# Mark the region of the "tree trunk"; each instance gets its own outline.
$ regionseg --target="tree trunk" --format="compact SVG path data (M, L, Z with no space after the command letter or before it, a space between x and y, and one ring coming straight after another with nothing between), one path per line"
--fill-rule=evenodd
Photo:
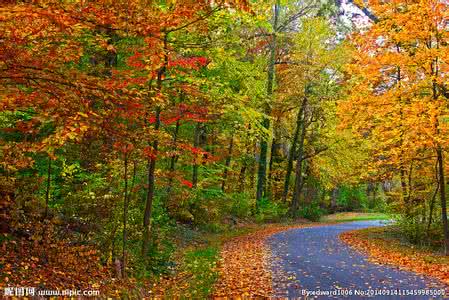
M155 177L156 157L154 157L149 160L148 167L148 183L147 198L144 216L144 230L142 251L142 255L146 255L148 250L151 232L151 221L152 205L154 196L155 188ZM160 123L160 110L158 107L156 113L156 118L155 129L159 131ZM158 142L157 137L152 145L155 155L157 155L158 146Z
M331 197L331 210L334 214L335 213L337 205L338 189L338 187L336 187L332 190Z
M52 173L51 164L51 159L52 158L48 157L48 161L47 176L46 197L45 195L45 206L44 219L47 219L48 217L48 210L50 194L51 182L51 171Z
M267 101L271 102L271 99L273 95L273 90L275 71L276 49L277 49L276 40L276 35L278 23L280 5L278 0L277 0L275 4L274 10L273 23L273 30L272 39L270 45L270 54L268 66L267 77ZM260 142L260 154L258 168L258 176L256 194L256 209L258 209L260 202L264 195L265 191L266 179L267 157L268 145L266 139L262 138ZM262 123L262 124L265 129L269 130L270 126L270 121L266 116ZM268 117L271 113L270 103L267 103L265 109L265 113Z
M148 186L146 203L144 215L144 223L143 221L144 228L142 250L142 255L146 256L148 250L151 234L151 221L152 205L154 196L155 188L155 171L158 147L159 142L157 136L154 141L152 146L154 155L149 161L148 166ZM157 76L157 92L162 92L162 80L165 75L168 64L168 56L167 52L168 38L167 34L165 34L164 39L164 62L163 66L159 70ZM161 121L160 120L161 108L157 105L155 115L155 126L154 128L156 132L159 131Z
M239 193L243 193L245 190L245 181L247 166L247 162L245 161L243 161L243 164L240 170L239 177L239 185L238 189Z
M300 134L297 155L297 160L295 172L295 183L293 196L291 206L291 213L294 215L297 211L299 207L299 199L302 191L303 183L303 175L302 177L303 169L304 145L305 138L306 132L305 108L307 105L307 98L305 96L302 104L302 108L300 111L302 115L298 120L297 126L300 128Z
M407 194L407 187L406 178L405 180L406 173L405 169L402 165L402 163L401 162L400 173L400 178L402 193L402 198L404 202L405 208L405 213L408 218L410 215L410 206L407 199L408 199Z
M436 152L437 152L438 169L440 190L441 212L444 240L444 254L449 256L449 228L447 216L447 206L446 199L445 180L444 165L443 154L443 150L441 144L437 144ZM439 96L438 93L438 89L436 79L439 75L439 60L436 56L434 63L431 67L432 67L432 73L434 76L432 89L433 93L433 98L436 102ZM440 132L438 118L436 118L436 122L435 126L436 130L436 135L439 136ZM439 41L437 40L436 48L439 48Z
M172 154L170 160L169 172L170 171L168 186L167 191L167 195L170 196L173 185L173 181L174 173L176 168L176 164L177 154ZM180 120L177 120L174 133L173 135L173 139L172 150L176 152L177 146L177 141L180 124Z
M440 192L441 210L442 222L443 226L444 240L444 254L449 256L449 229L447 215L447 205L446 200L445 183L444 164L443 157L443 153L442 149L440 145L438 145L437 150L438 167L439 175Z
M270 149L270 159L268 169L268 173L267 192L267 196L268 198L272 198L272 176L273 166L273 162L275 155L276 142L276 138L273 138L272 141Z
M125 279L127 276L126 270L127 264L126 250L127 242L127 231L128 209L129 200L128 193L128 154L125 154L124 163L124 196L123 217L123 239L122 244L123 248L122 255L122 265L121 263L122 270L121 274Z
M291 175L293 168L293 162L295 158L296 154L296 149L299 136L300 126L297 125L300 124L303 113L304 107L302 104L297 115L297 119L296 123L297 123L293 137L291 148L289 152L288 159L287 169L286 172L282 199L285 204L287 201Z
M223 171L222 187L221 185L222 192L225 192L225 188L228 172L228 170L230 167L232 155L234 140L234 138L232 134L230 141L228 150L228 154L226 158L224 172Z
M435 204L436 197L438 193L440 185L439 180L437 182L437 186L433 195L431 199L431 201L429 205L429 214L427 226L427 236L430 237L430 227L432 223L433 219L434 208ZM438 175L437 176L438 178Z
M251 165L250 168L250 182L249 186L251 189L257 185L256 178L257 168L256 164L257 158L257 146L255 142L253 145L253 158L255 159ZM257 202L256 205L257 207Z
M192 184L195 189L197 187L198 179L198 156L199 155L195 154L194 161L192 173ZM197 122L195 129L194 135L194 139L193 144L194 148L198 148L199 147L200 139L200 131L201 127L199 122Z

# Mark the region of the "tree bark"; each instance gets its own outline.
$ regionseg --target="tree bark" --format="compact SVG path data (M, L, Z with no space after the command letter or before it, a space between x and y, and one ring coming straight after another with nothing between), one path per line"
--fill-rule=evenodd
M273 162L275 154L276 142L276 138L273 138L271 143L270 152L270 157L268 169L268 173L267 192L267 197L270 198L272 197L272 180Z
M298 120L297 126L300 128L300 134L297 155L297 160L295 172L295 183L293 196L291 206L291 213L294 215L297 211L299 207L299 199L302 191L303 183L303 178L302 174L303 170L304 145L306 130L305 109L307 105L307 97L304 97L301 110L302 116Z
M177 155L173 154L170 159L170 164L169 168L170 174L167 191L167 195L170 196L172 188L173 188L173 178L176 167L176 163ZM176 122L175 130L173 135L173 139L172 150L176 152L177 147L178 131L179 133L180 122L178 119Z
M276 51L277 47L276 42L276 37L279 15L280 5L279 0L277 0L274 7L273 26L273 30L272 39L270 45L270 54L268 66L267 77L267 101L271 101L273 94L273 90L275 70ZM258 168L258 176L256 194L256 209L258 209L260 201L264 196L266 186L267 158L268 144L265 138L262 138L260 142L260 154ZM268 130L270 127L270 120L266 116L262 123L263 127ZM266 103L265 113L268 117L271 113L270 103Z
M427 235L429 238L430 234L430 227L432 223L433 219L434 208L435 204L435 200L439 190L440 184L438 178L437 184L437 186L433 195L431 199L431 201L429 205L429 214L427 226ZM438 177L438 173L437 176Z
M52 168L51 159L52 158L48 157L47 177L46 195L45 198L45 206L44 219L47 219L48 217L48 210L50 194L51 182L51 176Z
M296 154L296 149L299 136L300 127L297 125L300 124L303 113L304 107L302 104L297 115L297 118L295 131L293 137L291 148L289 152L288 159L287 169L286 172L284 184L283 195L282 199L285 204L287 201L288 194L290 182L291 174L293 170L293 164Z
M157 136L154 141L152 146L154 154L154 157L150 158L148 165L148 186L146 203L144 215L144 223L143 221L144 228L142 250L142 255L146 256L148 250L151 234L151 221L152 205L154 196L155 188L155 171L158 147L159 142ZM164 36L164 62L163 66L159 70L157 76L157 91L159 94L162 90L162 80L165 75L168 64L168 55L167 53L168 37L166 33ZM159 131L161 121L160 120L161 108L157 105L155 115L155 124L154 128L156 132Z
M196 154L195 153L194 162L192 172L192 184L194 188L196 188L198 183L198 155ZM197 122L195 129L194 135L194 139L193 144L194 148L198 148L199 147L200 139L200 131L201 127L199 122Z
M122 265L121 263L122 270L121 274L123 278L127 278L126 268L127 266L126 248L127 246L127 231L128 209L129 200L128 193L128 154L125 154L124 161L124 196L123 217L123 237L122 244L123 248L122 255Z
M447 204L446 200L445 179L444 167L443 152L442 146L438 143L436 148L438 165L438 169L440 190L441 214L443 230L444 240L443 244L444 253L447 257L449 254L449 228L447 216ZM433 99L437 102L439 96L438 93L438 85L435 78L439 76L439 60L437 56L434 62L431 66L432 68L432 73L434 76L432 88L433 95ZM437 137L440 133L438 118L436 118L436 122L435 126ZM436 48L439 49L439 40L437 40Z
M151 221L152 205L154 196L155 188L155 177L156 157L154 157L149 160L148 167L148 182L147 199L145 208L144 219L144 231L142 251L142 255L146 255L147 251L148 251L149 243L151 235ZM160 110L158 107L156 113L156 118L155 129L159 131L160 123ZM157 155L158 145L158 141L159 140L155 139L152 146L153 150L155 154L153 155Z
M337 205L338 189L338 187L334 187L336 188L333 188L331 195L331 211L335 213Z
M441 146L437 146L437 150L438 168L439 176L440 192L441 210L442 223L443 227L444 239L444 254L449 256L449 229L447 215L446 190L445 192L445 176L444 169L443 152Z
M243 193L245 190L245 180L247 167L247 163L248 162L244 161L242 166L240 170L239 177L239 185L238 189L239 193Z
M230 139L229 147L228 150L228 154L226 158L224 171L223 174L222 184L221 188L222 192L225 192L225 187L228 174L228 170L230 167L232 156L233 147L234 143L234 139L233 134Z

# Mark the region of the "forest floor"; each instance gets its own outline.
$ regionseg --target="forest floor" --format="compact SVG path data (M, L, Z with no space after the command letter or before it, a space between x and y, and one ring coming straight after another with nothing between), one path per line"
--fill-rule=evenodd
M381 225L378 220L389 219L385 214L342 213L324 217L320 222L308 222L304 220L298 220L294 223L258 224L242 224L238 229L229 231L225 234L210 234L204 237L207 241L203 247L188 250L178 272L173 276L164 278L154 285L151 295L177 296L200 298L211 297L215 299L223 299L231 297L247 297L300 296L299 292L318 290L340 290L344 288L365 291L369 289L378 289L387 290L397 288L420 290L431 289L435 292L447 287L448 261L435 254L420 254L415 247L408 250L389 247L381 251L393 251L393 253L377 252L377 255L384 256L386 260L375 260L371 252L367 253L367 249L373 247L374 243L386 243L363 234L383 230L390 227L372 227ZM424 271L404 266L409 261L413 261L417 256L427 263ZM340 233L344 242L339 239ZM359 231L361 239L357 239ZM354 249L344 243L349 243ZM381 249L378 244L375 249Z
M348 231L340 235L340 239L363 254L368 255L370 261L381 264L396 266L402 269L424 275L431 276L438 279L449 287L449 257L445 256L431 248L425 247L418 247L407 242L395 226L384 226L386 227L367 228L362 230ZM449 297L449 289L447 294Z
M150 287L149 296L154 297L177 297L181 296L187 298L206 298L212 295L217 298L233 295L271 295L271 279L270 274L265 264L266 256L269 252L264 240L274 233L296 227L313 226L317 224L303 219L299 219L292 222L266 224L250 223L240 223L227 231L215 233L205 233L195 238L195 242L190 242L188 246L178 250L179 255L176 259L178 266L177 270L170 276L162 277Z
M228 296L268 296L273 294L271 272L270 265L266 263L270 260L271 250L266 240L274 234L291 229L320 226L356 220L389 219L385 214L375 213L338 213L324 218L319 222L312 222L302 219L298 219L293 222L268 224L246 223L237 224L233 229L224 232L203 234L198 238L201 242L191 244L184 249L179 249L178 267L172 276L163 277L151 287L150 295L171 296L182 295L186 297L206 297L211 294L216 298Z

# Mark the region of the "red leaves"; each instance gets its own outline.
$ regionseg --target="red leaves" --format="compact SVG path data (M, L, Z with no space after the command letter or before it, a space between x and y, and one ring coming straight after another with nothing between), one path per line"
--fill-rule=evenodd
M130 153L134 149L134 145L130 143L122 142L118 141L120 142L115 142L113 146L117 150L121 153L123 154L127 154Z
M182 184L190 188L194 187L193 186L193 183L191 181L183 179L180 179L181 184Z
M143 69L145 66L144 62L143 64L142 55L143 57L142 53L136 51L130 58L129 56L127 63L131 66L139 69Z
M202 67L206 66L207 65L209 61L207 58L203 57L190 57L186 58L182 58L175 60L169 62L168 66L173 68L174 67L181 67L179 68L198 70Z
M186 150L191 152L192 154L197 155L207 155L210 153L199 148L194 147L188 144L180 144L179 143L178 148Z
M156 159L157 157L157 151L156 151L152 148L154 147L148 146L146 147L145 147L143 151L146 157L150 159Z

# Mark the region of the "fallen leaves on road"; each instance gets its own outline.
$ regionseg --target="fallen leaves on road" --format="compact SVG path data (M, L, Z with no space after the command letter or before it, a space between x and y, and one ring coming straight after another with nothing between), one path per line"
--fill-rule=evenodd
M433 277L439 280L449 286L449 258L428 251L413 249L407 246L401 245L400 241L389 238L383 238L382 232L387 229L383 228L372 228L345 232L340 235L341 240L357 250L364 253L368 254L370 260L377 263L386 264L397 266L403 269L414 272Z
M267 238L272 235L285 230L323 225L316 222L316 224L299 224L287 226L274 225L244 236L240 236L232 239L224 244L221 253L221 257L219 265L219 278L215 286L213 297L215 299L238 298L243 299L247 298L264 297L264 298L273 296L272 279L272 274L270 269L271 253L269 246L266 242Z

